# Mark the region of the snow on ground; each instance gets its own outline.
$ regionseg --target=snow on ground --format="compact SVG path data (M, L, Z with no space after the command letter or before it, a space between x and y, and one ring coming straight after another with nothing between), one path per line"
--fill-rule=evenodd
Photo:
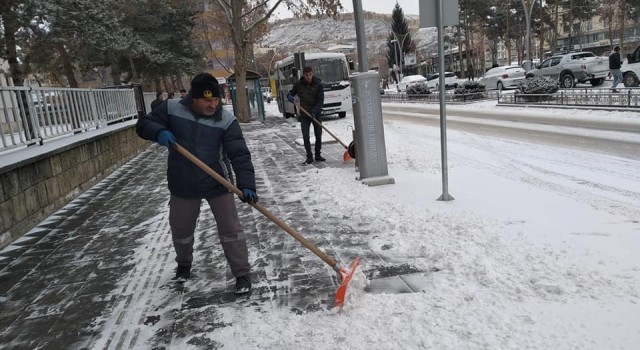
M422 292L406 294L361 294L341 311L334 309L300 314L271 303L249 308L231 302L217 307L215 321L226 326L212 327L209 336L225 349L585 349L636 349L640 339L640 257L637 252L640 243L640 164L637 160L486 136L448 129L449 192L456 200L444 202L435 200L442 194L439 128L397 120L384 122L385 143L389 172L396 184L372 187L360 184L352 168L306 167L291 181L305 184L305 198L313 198L313 203L302 200L310 212L341 213L350 226L370 228L369 248L394 261L407 262L421 271L431 271ZM493 100L446 107L449 114L469 110L555 118L599 120L640 124L638 113L504 107L497 108ZM133 299L126 308L144 310L147 305L162 305L167 290L146 290L143 297ZM343 140L350 140L354 121L352 116L326 121L324 125ZM176 337L170 348L187 349L197 347ZM275 102L267 105L268 118L279 118ZM161 220L155 216L140 226L153 230ZM437 109L437 104L411 104L412 108ZM272 130L248 131L246 137L257 137ZM150 253L143 243L135 255L146 256ZM258 188L258 193L280 193L276 188ZM103 332L108 336L117 326L109 322ZM384 109L408 105L384 103ZM289 118L290 128L297 122ZM207 319L193 321L205 324Z
M259 312L247 308L221 307L223 322L231 323L210 336L231 349L523 349L634 349L640 341L640 258L637 253L640 242L640 166L638 161L573 150L480 136L465 132L448 131L449 191L456 200L445 202L435 200L442 194L439 132L437 128L397 121L384 123L389 174L397 184L374 187L359 184L352 169L321 168L309 167L303 174L315 201L318 211L341 212L354 228L360 224L378 228L371 235L370 247L389 256L411 260L413 265L424 271L434 270L430 286L418 294L362 294L357 301L339 313L334 310L298 315L284 309L266 306ZM564 118L586 116L595 118L602 117L602 112L540 109L538 113ZM353 118L325 122L325 126L342 138L349 139ZM484 110L495 109L495 100L450 108ZM607 112L605 117L640 122L636 114ZM508 108L513 113L531 113L532 109ZM272 103L268 108L270 115L278 115Z

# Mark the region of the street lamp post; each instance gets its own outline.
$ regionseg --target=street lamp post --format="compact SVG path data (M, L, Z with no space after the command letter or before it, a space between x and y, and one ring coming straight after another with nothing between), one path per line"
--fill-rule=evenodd
M396 73L395 79L397 80L396 83L397 84L398 84L400 79L398 70L397 70L399 66L399 60L398 55L399 57L398 50L398 40L394 39L390 41L393 43L394 43L394 56L396 64L394 66Z
M399 45L399 49L400 59L399 63L400 73L400 79L402 79L403 75L403 64L404 54L403 50L404 46L404 42L406 38L408 35L408 33L402 33L400 34L393 32L395 39L394 39ZM400 35L401 39L399 41L398 38Z
M530 50L531 44L530 30L531 28L530 22L534 4L535 4L536 0L521 0L522 4L524 8L526 21L526 43L527 58L529 62L528 67L531 68L532 63ZM526 3L527 1L531 1L530 6L529 4L529 8Z

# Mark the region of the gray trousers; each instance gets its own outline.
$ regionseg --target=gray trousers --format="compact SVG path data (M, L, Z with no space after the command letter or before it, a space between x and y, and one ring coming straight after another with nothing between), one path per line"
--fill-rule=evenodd
M239 219L233 193L229 193L206 199L217 223L218 234L225 256L234 276L238 277L248 274L250 269L246 239ZM194 234L200 211L201 199L186 199L171 195L169 204L170 208L169 221L171 229L174 248L176 252L176 261L179 266L191 266L193 259Z
M613 77L612 88L613 89L615 89L619 83L621 83L623 80L623 76L621 70L622 69L611 69L610 71Z

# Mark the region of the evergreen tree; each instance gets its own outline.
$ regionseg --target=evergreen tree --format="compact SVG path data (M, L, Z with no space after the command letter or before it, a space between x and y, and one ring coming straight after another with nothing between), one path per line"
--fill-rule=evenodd
M47 72L51 78L63 85L78 87L77 76L100 67L110 67L115 85L121 82L121 72L127 72L125 80L150 80L191 73L200 69L202 54L193 48L190 37L194 26L193 18L197 10L196 0L135 0L131 1L107 0L98 2L86 0L21 0L20 7L8 0L0 0L0 6L4 6L2 14L13 13L7 24L11 27L15 22L17 29L8 32L21 36L21 40L16 36L17 44L21 49L23 66L20 71L23 76L33 69L38 72Z
M400 69L400 67L404 67L402 60L405 54L411 51L413 44L411 34L402 9L397 2L392 12L392 18L391 31L388 36L387 43L388 50L387 55L389 68L395 68ZM396 76L396 70L393 71L396 82L400 80L400 76Z
M121 14L121 36L125 38L118 55L117 60L120 69L127 72L127 80L141 78L147 81L159 81L176 75L196 73L202 66L202 53L195 49L191 40L191 35L195 24L194 20L197 10L195 1L150 1L120 2L117 7L117 12ZM168 82L164 85L169 89L177 88Z
M24 51L28 48L30 39L33 35L33 29L42 23L41 8L36 0L0 0L0 20L2 36L0 40L0 46L2 50L1 57L7 61L9 66L9 75L14 86L23 86L26 77L30 69L28 61L24 56ZM29 139L34 140L36 136L29 109L25 109L25 114ZM27 91L22 91L16 96L22 101L22 105L27 106ZM22 52L17 51L20 46Z
M33 48L30 53L32 60L37 66L55 73L60 67L66 78L66 85L75 88L79 87L76 77L79 66L91 66L90 60L94 57L96 52L105 52L112 41L108 39L117 31L117 24L111 21L105 2L90 2L86 0L58 0L41 2L45 10L44 19L46 25L38 28L38 34L35 40Z
M42 16L43 10L41 4L36 0L0 0L0 15L1 33L0 46L1 50L0 57L7 61L9 68L9 74L12 79L13 85L18 86L22 86L26 77L30 70L29 60L24 53L29 52L34 36L34 30L43 23Z

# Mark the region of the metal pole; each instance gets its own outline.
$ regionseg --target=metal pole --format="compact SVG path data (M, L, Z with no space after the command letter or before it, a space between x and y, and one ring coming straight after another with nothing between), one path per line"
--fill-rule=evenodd
M532 67L532 62L530 50L531 43L530 32L531 26L530 24L533 7L535 3L535 0L531 1L530 7L527 7L525 0L521 0L522 3L524 8L525 13L526 25L526 41L525 45L527 53L527 58L529 62L528 66L530 70Z
M354 15L356 31L357 40L358 60L358 72L367 72L369 69L367 57L366 40L365 42L366 35L364 32L364 26L362 4L362 0L353 0Z
M398 41L396 35L394 31L394 37L395 39L391 41L394 43L394 49L395 73L396 73L395 77L396 81L396 85L399 84L400 80L399 76L400 74L398 70L399 65L398 50Z
M399 61L398 56L398 49L397 39L395 39L393 40L394 46L394 66L393 68L395 73L396 87L399 83L399 78L398 65ZM395 38L395 33L394 36Z
M448 192L448 176L446 130L446 109L445 98L444 55L444 45L443 4L443 0L438 0L437 9L438 13L437 17L438 37L439 70L439 84L440 120L441 142L442 175L443 194L437 199L443 201L449 201L454 199Z
M406 32L403 37L402 42L400 46L400 72L401 78L404 77L403 66L404 68L404 54L403 50L404 46L404 41L407 35Z
M400 64L399 51L400 51L399 42L397 39L397 37L394 32L394 37L396 37L394 46L397 48L393 51L395 51L396 67L396 77L397 83L398 85L401 80Z

